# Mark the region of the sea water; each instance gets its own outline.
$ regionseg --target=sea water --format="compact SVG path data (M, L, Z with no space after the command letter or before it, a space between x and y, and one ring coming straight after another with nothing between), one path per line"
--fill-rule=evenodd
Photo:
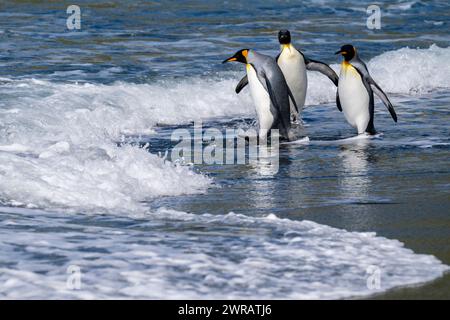
M449 258L444 252L448 241L450 173L449 168L450 40L448 29L450 8L447 1L381 1L382 19L380 31L366 28L368 2L314 1L307 4L294 2L258 1L251 6L239 1L216 3L207 1L147 3L143 1L78 1L81 11L81 30L66 30L67 8L62 4L26 4L20 1L9 1L0 5L0 298L339 298L366 296L400 286L415 285L441 277L448 268ZM308 97L303 115L302 140L279 147L279 170L273 172L263 164L208 165L173 162L166 155L176 143L170 138L175 129L195 130L192 123L202 121L204 128L230 129L255 127L255 111L247 88L237 96L233 89L244 73L242 65L221 65L221 61L243 47L275 56L278 52L277 33L280 28L290 28L295 46L313 59L324 61L338 72L340 58L332 54L344 44L353 43L375 79L392 100L400 121L395 125L382 103L376 98L375 126L381 134L373 139L354 139L355 133L335 106L335 88L331 82L320 74L309 72ZM74 269L81 275L78 288L69 284Z

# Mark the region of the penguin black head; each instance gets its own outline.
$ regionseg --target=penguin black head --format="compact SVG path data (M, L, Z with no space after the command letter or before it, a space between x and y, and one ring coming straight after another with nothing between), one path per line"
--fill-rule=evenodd
M280 30L278 36L279 43L282 45L285 44L290 44L291 42L291 36L289 30Z
M344 57L345 61L349 61L356 55L356 51L355 47L349 44L342 46L340 50L334 53L337 54L342 54Z
M237 61L235 62L247 63L247 58L249 50L250 49L243 49L238 51L230 58L224 60L222 63L230 62Z

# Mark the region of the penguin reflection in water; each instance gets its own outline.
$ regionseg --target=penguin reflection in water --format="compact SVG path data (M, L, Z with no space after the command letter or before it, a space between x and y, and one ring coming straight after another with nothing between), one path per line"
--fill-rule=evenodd
M358 134L362 134L366 133L371 135L376 134L374 123L374 93L381 99L388 109L394 121L397 122L397 116L393 106L386 95L370 75L364 62L359 57L354 46L350 45L345 45L335 54L341 54L344 58L341 68L337 93L336 98L336 103L338 108L344 115L349 124L358 130Z
M296 108L296 104L295 99L287 84L282 71L273 58L269 56L261 54L249 49L242 49L229 58L223 61L223 63L235 61L246 64L247 78L251 93L255 106L259 124L259 139L266 140L271 129L278 129L282 140L290 140L290 104L289 97Z
M312 71L317 71L327 76L337 87L338 83L338 77L334 71L325 63L307 58L301 51L296 49L291 42L291 33L287 30L281 30L278 35L278 39L281 47L281 50L275 60L282 71L288 85L294 96L297 106L297 108L291 100L290 109L291 116L294 122L299 118L300 118L305 102L307 90L307 70ZM248 83L248 76L245 76L238 84L236 88L236 93L239 93Z

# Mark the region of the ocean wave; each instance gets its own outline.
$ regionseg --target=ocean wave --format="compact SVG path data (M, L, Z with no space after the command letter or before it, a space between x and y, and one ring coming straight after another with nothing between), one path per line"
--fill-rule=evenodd
M179 78L144 84L123 83L119 82L109 85L86 83L64 83L30 79L0 79L0 158L0 200L5 203L17 203L27 206L116 209L126 210L140 208L140 202L159 196L204 192L212 180L185 167L177 167L145 150L130 146L118 147L117 143L126 135L152 134L159 124L182 124L197 120L245 116L253 116L254 110L247 88L237 96L233 89L244 72L229 72L222 75L213 75L209 77ZM433 45L427 49L415 49L405 48L385 53L370 60L368 66L374 78L386 92L408 95L425 93L442 88L450 88L449 68L450 48L441 48ZM310 72L307 105L334 102L336 89L327 78L314 72ZM339 65L332 65L338 71Z
M427 49L422 49L404 48L397 50L384 53L370 60L368 67L373 77L383 88L387 92L403 94L421 94L430 92L437 89L446 88L450 88L450 65L448 62L450 59L450 48L441 48L436 45L432 45Z
M20 209L0 208L0 212L10 213L11 218L1 220L0 248L3 260L9 263L0 267L0 297L30 299L41 297L52 299L132 298L137 299L195 299L207 297L213 299L334 299L375 294L396 287L423 283L440 276L450 268L431 255L416 254L398 241L378 236L374 233L351 232L308 221L295 221L279 218L272 214L264 217L253 217L232 213L217 216L209 214L193 214L161 208L138 221L118 221L103 228L101 220L89 226L51 214L53 230L61 231L34 232L45 225L47 213ZM70 266L77 266L81 272L81 290L70 290L66 285L68 275L66 269ZM13 214L30 215L34 219L14 219ZM169 223L179 226L176 231L165 227ZM39 254L39 263L27 257ZM14 242L10 241L13 233Z
M170 94L162 98L159 89L148 85L135 85L119 84L112 86L88 84L60 84L36 80L6 81L0 88L4 98L0 113L0 199L5 203L34 207L91 209L132 211L141 210L140 202L159 196L203 192L212 181L207 176L195 173L187 167L177 166L141 148L127 145L118 148L117 144L125 133L150 134L158 121L175 122L187 119L186 108L178 111L179 105L174 107L174 117L164 115L164 106L156 102L154 97L171 100Z

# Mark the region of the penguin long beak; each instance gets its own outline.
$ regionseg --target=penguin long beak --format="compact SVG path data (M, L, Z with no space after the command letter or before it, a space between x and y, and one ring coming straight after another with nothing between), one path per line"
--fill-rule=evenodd
M334 53L336 54L346 54L346 52L341 50L340 50L336 52Z
M224 60L222 63L230 62L234 62L246 63L249 49L242 49L234 54L234 55Z
M222 60L222 64L225 63L230 62L237 61L237 58L233 56L234 57L231 57L227 59L226 58L223 62Z

